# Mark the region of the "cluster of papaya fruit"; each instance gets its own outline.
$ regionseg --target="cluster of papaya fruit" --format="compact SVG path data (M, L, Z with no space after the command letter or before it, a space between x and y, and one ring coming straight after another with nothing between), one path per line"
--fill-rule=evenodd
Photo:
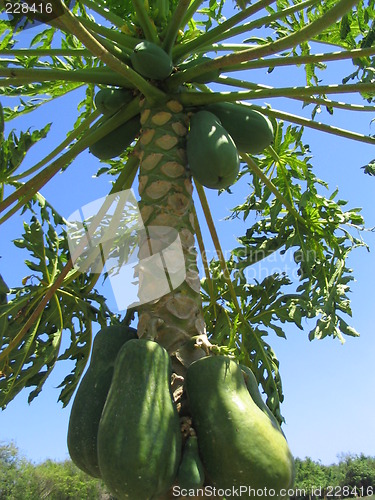
M226 356L210 355L193 362L187 370L183 389L187 397L187 410L192 426L186 434L186 417L178 414L171 390L172 371L170 358L166 350L154 341L138 338L135 330L129 327L111 326L101 330L95 337L90 364L78 388L71 411L68 432L68 448L72 459L79 468L91 475L102 479L117 499L146 500L153 498L164 499L169 498L171 489L195 491L205 485L211 485L219 489L246 486L263 490L262 496L281 497L280 491L291 486L293 479L293 460L286 440L276 420L263 401L253 372Z
M273 131L271 122L261 113L243 105L227 102L198 107L192 110L192 115L187 143L187 154L191 173L201 184L209 188L220 189L229 187L237 177L240 165L239 153L258 154L273 142ZM185 71L211 60L207 57L185 61L175 67L169 55L161 47L145 40L136 45L131 55L130 60L133 69L145 78L157 81L165 80L173 72ZM102 160L113 158L123 152L135 138L140 129L139 116L137 115L99 140L90 147L90 152ZM134 96L131 90L114 88L103 88L95 95L95 105L105 118L112 115L131 102ZM221 72L217 68L191 79L196 83L204 83L217 79Z
M262 114L244 105L227 102L208 105L193 114L190 121L190 129L187 138L187 156L189 167L193 176L205 187L215 189L227 188L233 184L237 177L240 166L239 153L247 153L256 154L262 151L273 142L273 130L271 122Z

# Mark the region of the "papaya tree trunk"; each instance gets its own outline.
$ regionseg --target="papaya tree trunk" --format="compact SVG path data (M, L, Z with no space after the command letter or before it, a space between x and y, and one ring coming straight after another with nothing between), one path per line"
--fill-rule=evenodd
M170 292L150 302L146 302L139 306L138 334L140 338L149 338L155 340L167 350L172 358L172 364L189 365L188 360L184 361L183 356L177 354L178 362L175 355L179 348L193 337L205 335L205 328L200 291L200 283L195 245L194 215L192 194L193 190L192 182L187 168L186 149L186 137L188 129L188 116L180 103L176 100L169 100L156 106L142 100L141 105L140 167L139 180L140 210L143 222L150 236L152 229L157 231L157 238L152 238L152 254L168 247L178 234L181 245L183 258L184 278L179 286L173 287L173 278L170 284ZM160 284L156 273L148 280L146 276L139 274L140 295L151 295L159 290ZM141 239L139 255L140 261L150 253L150 237L146 236ZM181 262L178 256L172 266L180 267ZM174 272L169 267L166 272Z

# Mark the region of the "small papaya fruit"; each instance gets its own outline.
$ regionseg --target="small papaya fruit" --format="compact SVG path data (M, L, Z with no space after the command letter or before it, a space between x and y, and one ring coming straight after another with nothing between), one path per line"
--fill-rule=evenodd
M196 77L192 77L192 78L186 81L190 82L203 83L207 83L216 80L220 75L220 69L213 69ZM212 60L211 58L204 56L202 57L184 62L179 65L178 69L182 71L198 66Z
M131 55L131 62L134 69L136 71L144 77L155 80L164 80L171 74L173 67L172 59L170 57L161 47L147 40L144 40L136 45Z
M188 164L192 174L203 186L213 189L219 189L226 188L234 183L239 172L240 163L237 149L232 138L222 126L218 118L212 113L202 110L192 115L190 122L190 128L187 138L187 145L186 149L187 153Z
M97 435L100 418L105 403L112 379L115 361L119 350L124 343L137 337L137 333L135 329L128 327L114 325L102 329L95 336L90 363L86 372L82 379L75 396L71 410L69 421L67 441L69 453L72 460L79 468L91 476L100 478L101 476L98 464L97 451Z
M140 126L139 115L135 116L90 146L89 150L93 155L102 160L110 159L120 155L132 142L140 131Z
M110 116L116 112L122 107L130 103L133 98L133 94L130 90L119 88L105 88L98 91L95 96L94 100L96 107L102 114Z
M188 490L194 490L202 487L205 479L203 465L199 456L198 441L196 435L190 435L186 441L183 450L182 459L178 471L177 480L180 488Z

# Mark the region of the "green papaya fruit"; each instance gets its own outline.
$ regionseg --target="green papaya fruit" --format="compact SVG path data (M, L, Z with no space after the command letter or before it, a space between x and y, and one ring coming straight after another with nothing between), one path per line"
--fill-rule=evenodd
M187 371L185 383L194 428L197 434L200 455L204 466L207 478L218 488L229 488L250 485L254 490L261 489L263 498L279 498L286 493L281 490L291 488L293 480L294 462L285 437L273 424L269 417L254 403L247 390L241 369L236 362L225 356L208 356L192 363ZM248 489L242 496L249 498L255 496Z
M67 441L69 453L72 460L81 470L94 477L101 477L97 457L97 437L99 422L111 383L115 360L119 350L124 343L137 337L137 331L131 327L117 326L109 326L99 331L95 336L91 358L89 366L81 381L74 399L70 415Z
M161 47L149 41L144 40L136 45L131 55L131 62L134 69L136 71L144 77L155 80L164 80L171 74L173 67L172 59L170 57Z
M192 174L203 186L213 189L219 189L226 188L234 183L239 172L240 163L237 149L231 137L214 114L207 111L199 111L192 115L190 122L190 128L187 138L187 154L188 164Z
M259 391L259 387L258 383L254 374L250 368L244 365L240 364L240 366L248 392L254 402L270 419L275 428L282 432L279 424L275 417L271 411L265 403Z
M195 490L203 486L205 478L203 465L199 456L198 441L196 436L192 435L188 437L183 449L183 453L177 476L178 484L181 489L191 490Z
M123 153L136 137L140 130L140 121L139 114L126 122L90 146L89 150L93 155L102 160L105 160L113 158Z
M223 103L218 103L205 106L204 109L216 115L233 139L239 152L244 153L258 154L271 144L273 143L273 128L269 119L259 112L249 108L248 106L227 102Z
M186 80L189 82L203 83L207 83L216 80L220 75L220 69L213 69L196 77ZM211 58L204 56L203 57L185 62L182 63L178 66L179 70L183 71L200 65L212 60Z
M172 399L171 390L171 362L167 351L157 343L150 340L138 339L127 342L121 349L117 358L111 386L99 424L98 437L98 452L99 466L104 482L117 499L144 500L164 494L172 485L177 475L177 470L181 457L181 433L178 415Z
M102 114L110 116L116 112L122 107L130 103L133 98L133 94L130 90L119 88L105 88L98 91L95 96L94 100L96 107Z

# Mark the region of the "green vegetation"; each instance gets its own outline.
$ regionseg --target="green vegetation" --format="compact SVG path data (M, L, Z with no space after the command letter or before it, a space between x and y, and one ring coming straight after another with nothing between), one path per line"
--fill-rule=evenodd
M79 500L112 500L113 498L106 489L103 483L87 475L79 469L69 460L58 462L48 460L39 464L34 464L20 456L18 449L12 444L1 444L0 449L0 498L8 500L40 500L44 499L55 500L66 500L70 499Z
M294 486L296 494L294 498L303 499L308 499L312 496L319 498L348 498L356 496L372 498L375 491L375 457L371 457L363 455L355 455L347 454L340 456L339 463L330 465L324 465L309 458L302 460L298 458L295 461L295 466L296 474ZM307 495L301 495L303 490Z

